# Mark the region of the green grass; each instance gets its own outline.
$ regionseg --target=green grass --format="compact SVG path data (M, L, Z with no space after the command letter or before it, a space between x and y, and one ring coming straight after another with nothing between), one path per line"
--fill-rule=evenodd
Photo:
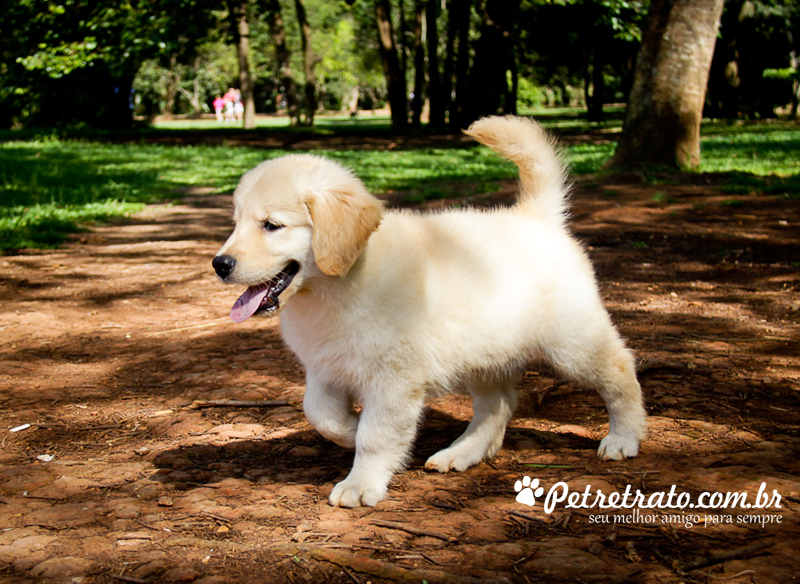
M87 224L129 214L142 208L144 204L180 198L179 189L194 186L211 187L222 193L233 190L242 174L265 159L282 155L287 151L217 146L177 146L67 141L47 137L32 140L0 143L0 249L43 248L57 246L70 233ZM486 149L473 147L462 149L426 149L402 152L353 150L316 151L312 152L333 158L355 170L372 192L381 193L391 190L413 192L424 199L440 196L454 183L494 181L515 176L515 167L510 163L499 159Z
M258 151L240 152L233 156L230 149L218 147L181 147L137 144L109 144L81 141L63 141L49 137L30 141L0 143L0 249L41 248L59 245L69 233L77 231L81 225L125 215L139 210L147 203L178 198L177 188L195 185L212 186L222 190L231 190L242 173L264 158Z
M753 175L752 186L765 185L758 177L774 176L791 178L800 176L800 125L792 122L773 122L766 124L729 124L711 123L704 126L701 147L701 159L700 172L732 173ZM569 149L568 156L573 172L583 174L598 172L604 163L613 153L615 145L611 143L575 145Z
M0 136L18 139L0 143L0 249L41 248L59 245L69 233L94 222L105 221L137 211L147 203L179 199L178 188L195 186L211 187L219 192L232 191L242 174L266 158L282 155L286 151L218 146L177 146L133 142L124 144L96 141L108 136L98 133L79 139L60 139L51 135L7 132ZM378 193L392 192L407 200L418 201L461 193L472 194L497 190L500 181L517 176L514 166L482 147L430 148L402 151L380 150L330 150L316 152L335 159L355 170L371 191ZM734 195L756 191L800 196L800 126L791 123L751 124L708 124L704 127L701 172L726 173L732 183L725 189ZM565 151L572 174L595 174L613 152L613 143L574 145ZM385 131L389 121L384 117L351 119L346 116L321 118L317 133ZM179 122L182 129L189 123L202 130L204 122ZM178 132L167 127L141 133L158 132ZM579 123L570 115L568 123Z
M353 119L347 114L329 115L322 115L317 117L313 128L298 126L292 126L288 116L274 115L259 115L256 119L256 129L275 129L291 132L304 132L329 133L333 131L352 130L356 131L387 130L391 129L391 120L389 116L381 113L377 114L364 113ZM243 130L240 122L217 122L214 118L206 117L197 120L181 118L169 121L159 121L153 124L153 131L172 130L200 130L226 132Z

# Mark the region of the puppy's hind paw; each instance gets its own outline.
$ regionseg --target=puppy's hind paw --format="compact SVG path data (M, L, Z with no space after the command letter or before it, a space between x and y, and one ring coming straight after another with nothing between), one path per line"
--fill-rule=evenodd
M386 485L365 484L355 479L348 478L336 485L329 496L329 504L335 506L351 508L361 506L367 506L372 507L384 499L388 490Z
M601 441L598 451L598 457L604 460L621 460L638 456L639 444L639 440L632 436L623 436L610 434Z
M476 456L474 452L460 453L458 449L451 446L438 452L430 457L425 464L425 469L431 471L437 471L443 473L453 470L461 472L481 461L481 456Z

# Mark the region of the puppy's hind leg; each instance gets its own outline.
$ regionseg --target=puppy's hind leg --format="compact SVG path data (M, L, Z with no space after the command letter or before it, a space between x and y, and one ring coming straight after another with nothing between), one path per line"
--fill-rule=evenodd
M499 378L478 379L469 387L473 398L473 417L466 431L449 447L440 451L429 458L425 465L425 469L446 472L450 470L462 471L484 460L492 458L501 448L507 424L511 417L516 406L516 375Z
M320 434L342 447L350 449L356 448L356 435L359 419L353 408L353 399L347 392L328 387L309 370L307 376L303 407L307 420Z
M646 419L641 390L635 374L635 362L632 354L625 346L611 323L602 335L603 343L594 344L590 342L580 346L575 345L548 352L552 365L565 376L584 386L597 390L604 401L609 414L609 434L601 441L597 455L604 460L618 460L637 456L640 442L646 435Z

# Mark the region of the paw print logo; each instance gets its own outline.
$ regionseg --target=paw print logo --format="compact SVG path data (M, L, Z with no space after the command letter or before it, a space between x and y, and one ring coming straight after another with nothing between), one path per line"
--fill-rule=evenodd
M532 507L535 503L535 498L543 496L544 488L539 486L539 480L534 478L532 482L529 476L524 476L522 480L523 481L517 480L514 486L514 489L518 494L515 501Z

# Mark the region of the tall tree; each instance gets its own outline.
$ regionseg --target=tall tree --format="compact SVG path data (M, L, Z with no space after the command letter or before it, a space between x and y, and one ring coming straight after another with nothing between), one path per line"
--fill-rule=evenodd
M64 4L43 0L27 0L6 3L0 14L0 87L0 124L18 123L48 126L78 123L86 123L106 128L123 128L132 126L131 91L134 77L143 61L178 54L183 62L188 62L198 43L215 23L210 0L134 0L127 2L104 0ZM176 12L184 15L180 20L174 17Z
M301 44L303 52L303 59L305 76L304 107L305 112L304 114L303 125L312 126L317 107L316 80L315 71L315 58L312 43L311 28L306 13L305 7L302 0L295 0L295 5L301 33Z
M514 70L514 38L520 4L520 0L486 0L483 10L479 38L474 48L475 56L467 81L466 93L458 99L461 110L459 124L464 128L480 117L502 113L514 113L507 110L507 95L513 89L508 86L507 73Z
M430 125L434 127L440 127L444 125L446 112L446 106L442 88L438 54L439 40L437 23L440 0L427 0L426 7L427 42L428 58L428 70L429 88L428 92L430 105Z
M236 47L239 66L239 88L241 92L244 109L243 126L247 129L256 128L255 109L255 103L253 91L252 75L250 70L249 59L250 28L248 22L249 0L229 0L228 4L234 41Z
M470 18L473 0L454 0L450 9L450 17L454 19L453 32L453 37L458 39L457 52L455 63L455 89L456 103L451 106L449 121L450 125L457 126L460 120L464 118L463 107L468 98L466 89L469 72L469 65L470 45L469 41L470 25Z
M287 45L287 37L282 14L281 6L278 0L267 0L265 8L267 20L275 47L275 58L279 83L279 92L283 94L286 104L287 112L293 124L299 122L299 113L297 93L297 88L292 74L290 60L290 52Z
M376 14L378 29L380 53L387 84L388 97L391 113L392 125L396 127L406 127L408 123L407 89L405 77L401 69L396 47L391 16L391 6L389 0L376 0Z
M663 164L680 168L697 168L700 160L700 127L708 77L724 0L653 0L647 19L638 56L622 134L610 166L629 166L647 164Z
M792 69L797 69L797 54L800 49L797 32L800 28L800 4L795 0L727 0L722 16L720 32L711 67L706 105L706 116L736 118L741 114L755 118L774 117L776 108L793 102L796 110L798 100L797 90L792 91Z
M425 97L425 50L423 42L423 0L415 0L415 9L414 44L413 48L414 60L414 93L411 108L411 125L414 127L419 127L421 123L421 118Z

